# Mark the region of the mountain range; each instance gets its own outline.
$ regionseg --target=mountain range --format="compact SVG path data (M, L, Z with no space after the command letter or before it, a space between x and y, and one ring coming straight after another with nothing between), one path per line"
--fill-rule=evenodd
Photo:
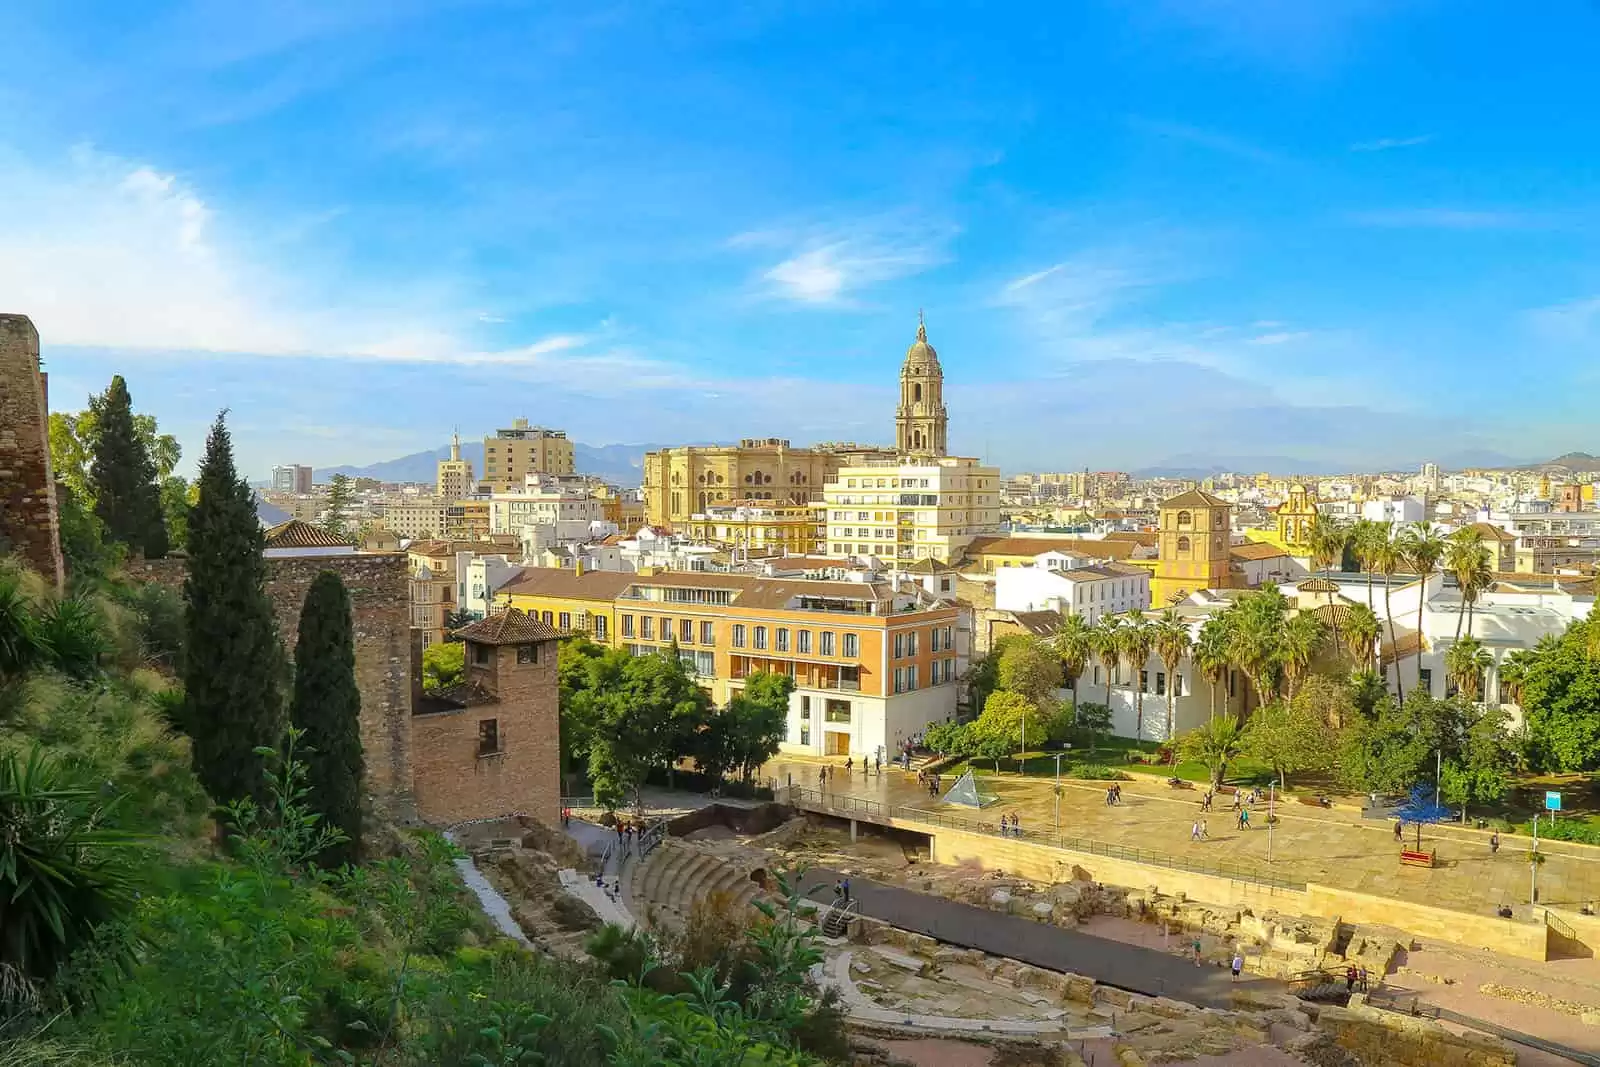
M1389 462L1379 465L1264 455L1215 456L1190 454L1179 455L1131 472L1136 479L1161 478L1196 480L1223 473L1267 472L1276 476L1306 475L1319 477L1370 471L1414 472L1419 470L1424 462L1434 462L1444 471L1478 468L1504 469L1537 467L1551 465L1569 465L1566 461L1586 454L1575 453L1546 462L1514 457L1489 449L1467 449L1438 456Z
M641 485L643 476L643 458L646 452L665 447L657 444L620 444L592 446L574 442L574 461L578 473L593 475L626 488ZM433 449L363 466L344 465L315 469L314 481L325 484L337 473L353 478L368 477L384 482L433 483L436 478L436 462L450 456L450 446L446 445ZM480 440L461 444L462 458L471 462L474 472L481 476L484 469L483 445Z

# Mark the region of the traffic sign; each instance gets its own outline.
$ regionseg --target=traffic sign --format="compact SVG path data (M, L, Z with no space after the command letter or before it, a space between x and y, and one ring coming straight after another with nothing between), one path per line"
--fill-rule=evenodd
M1561 810L1561 793L1558 791L1546 791L1545 796L1545 807L1547 811L1557 812Z

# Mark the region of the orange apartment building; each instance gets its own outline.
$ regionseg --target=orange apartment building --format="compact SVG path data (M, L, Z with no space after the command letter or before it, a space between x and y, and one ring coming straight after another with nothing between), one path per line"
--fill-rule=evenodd
M959 685L968 665L971 623L968 609L914 581L830 581L673 571L647 574L529 567L496 593L497 603L517 607L556 629L586 632L595 641L642 655L672 647L721 707L752 673L768 670L795 678L783 751L798 754L891 758L899 742L929 725L955 717Z

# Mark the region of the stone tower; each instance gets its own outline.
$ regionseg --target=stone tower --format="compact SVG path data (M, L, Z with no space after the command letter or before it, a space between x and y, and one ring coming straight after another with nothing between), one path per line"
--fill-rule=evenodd
M896 413L896 448L899 453L943 456L947 454L947 412L942 400L943 375L936 350L928 343L925 326L919 313L919 324L915 341L908 350L900 373L900 400Z
M1191 490L1162 502L1159 507L1158 561L1151 587L1152 606L1160 610L1182 595L1205 589L1229 588L1231 584L1231 505L1226 501L1200 490Z
M54 479L48 445L47 379L39 364L39 336L30 319L24 315L0 314L0 553L13 552L59 589L64 583L64 566L60 546Z

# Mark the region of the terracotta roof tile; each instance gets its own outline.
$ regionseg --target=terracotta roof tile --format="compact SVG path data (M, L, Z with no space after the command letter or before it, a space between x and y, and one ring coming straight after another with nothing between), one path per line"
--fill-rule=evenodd
M1266 542L1251 542L1230 547L1230 554L1233 559L1258 561L1280 557L1288 557L1289 553L1284 549Z
M564 634L533 616L514 607L510 607L505 610L473 623L455 632L454 636L475 643L491 645L524 644L560 639Z
M1161 502L1159 507L1163 509L1189 507L1233 507L1229 502L1204 491L1195 488Z
M291 519L270 528L264 532L264 548L272 549L352 547L353 543L351 539L341 538L325 529L298 519Z
M1336 593L1341 590L1338 584L1324 577L1319 576L1300 583L1296 587L1297 591L1312 593Z

